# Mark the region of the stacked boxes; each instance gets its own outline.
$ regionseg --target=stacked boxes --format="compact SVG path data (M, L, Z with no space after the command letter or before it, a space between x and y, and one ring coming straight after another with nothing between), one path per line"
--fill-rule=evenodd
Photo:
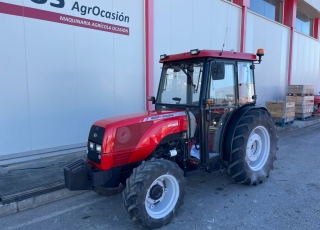
M271 114L277 124L279 124L283 126L288 123L293 123L295 116L295 102L281 101L267 101L266 103L266 107Z
M304 120L311 117L312 115L314 104L314 98L313 94L314 90L314 86L310 85L291 85L289 86L288 87L288 91L287 95L286 100L290 102L295 102L296 109L295 111L295 115L297 119L301 119Z

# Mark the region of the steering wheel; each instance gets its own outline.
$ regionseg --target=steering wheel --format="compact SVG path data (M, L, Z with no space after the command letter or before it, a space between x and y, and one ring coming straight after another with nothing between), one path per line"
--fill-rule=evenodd
M171 99L178 102L176 103L179 104L180 104L181 98L175 97L173 98Z

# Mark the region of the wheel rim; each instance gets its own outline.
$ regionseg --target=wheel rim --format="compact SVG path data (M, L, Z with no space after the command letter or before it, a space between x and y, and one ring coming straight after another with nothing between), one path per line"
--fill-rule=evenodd
M266 162L268 158L270 150L270 137L269 133L266 128L262 126L257 126L251 133L247 143L246 152L246 159L249 166L253 171L258 171L262 169Z
M164 217L168 215L174 208L178 200L180 191L178 182L174 176L170 175L162 175L155 180L150 186L147 192L145 201L145 205L147 212L151 217L155 219L159 219Z

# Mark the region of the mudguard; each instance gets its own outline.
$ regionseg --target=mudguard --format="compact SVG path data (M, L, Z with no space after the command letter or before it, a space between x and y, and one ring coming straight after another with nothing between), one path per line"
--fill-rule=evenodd
M224 146L222 148L223 157L222 155L222 160L225 161L232 161L231 156L233 137L237 126L242 117L249 111L255 109L262 109L267 111L266 107L261 106L257 106L253 104L249 104L242 107L241 107L237 110L230 116L224 129L223 132L221 140L220 146Z

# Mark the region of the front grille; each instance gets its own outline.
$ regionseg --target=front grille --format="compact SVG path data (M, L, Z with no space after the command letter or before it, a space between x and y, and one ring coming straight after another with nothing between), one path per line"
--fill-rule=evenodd
M99 157L100 153L97 152L90 149L89 146L89 142L93 142L96 146L96 144L101 145L102 148L104 134L105 132L105 128L93 125L90 130L89 136L88 139L89 140L88 145L88 159L93 162L99 164L101 163L101 159L99 159Z
M101 163L101 159L99 159L99 153L96 152L91 150L88 150L88 159L93 162L99 164Z
M91 141L100 145L102 145L105 129L105 128L93 125L90 130L89 137L89 141Z

